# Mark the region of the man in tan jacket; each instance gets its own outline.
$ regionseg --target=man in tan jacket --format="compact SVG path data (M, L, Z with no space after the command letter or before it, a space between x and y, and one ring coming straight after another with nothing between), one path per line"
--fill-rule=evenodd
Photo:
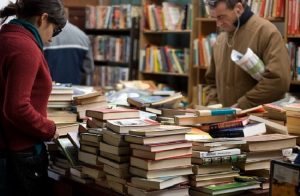
M238 107L244 109L256 106L262 104L272 102L282 98L289 88L290 82L290 61L287 49L280 33L274 25L267 20L253 14L247 4L247 0L208 0L212 15L216 18L217 28L221 31L214 45L211 63L206 74L206 83L210 86L209 99L210 104L216 102L222 103L224 107ZM255 79L231 60L231 54L232 50L237 50L244 55L249 47L262 61L265 65L261 80ZM213 96L214 92L216 92L216 96Z

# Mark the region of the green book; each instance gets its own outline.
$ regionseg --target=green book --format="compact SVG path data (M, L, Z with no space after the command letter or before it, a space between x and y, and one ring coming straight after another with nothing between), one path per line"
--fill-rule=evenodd
M248 182L235 182L223 184L215 185L210 185L197 189L203 192L208 193L214 195L218 195L222 194L238 192L247 190L260 188L260 186L259 182L255 181L252 181Z

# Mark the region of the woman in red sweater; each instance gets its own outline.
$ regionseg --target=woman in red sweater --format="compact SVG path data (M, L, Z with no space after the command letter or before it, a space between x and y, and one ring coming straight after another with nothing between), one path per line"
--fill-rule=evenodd
M56 128L54 122L47 119L47 104L52 86L52 82L47 63L44 57L43 50L43 44L51 42L51 38L59 33L66 23L66 19L63 5L60 0L17 0L17 3L11 3L0 11L0 17L5 19L9 16L15 15L18 17L12 20L7 24L3 25L0 31L0 123L1 126L0 147L8 152L8 186L9 190L8 195L44 195L49 194L47 180L48 155L43 142L54 138L56 134ZM0 196L6 194L0 192Z

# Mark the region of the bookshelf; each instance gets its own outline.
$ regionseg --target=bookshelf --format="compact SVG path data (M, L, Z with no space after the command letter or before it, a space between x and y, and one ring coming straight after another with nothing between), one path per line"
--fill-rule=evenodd
M190 55L192 51L191 44L191 40L193 32L193 19L191 2L196 0L177 1L149 0L142 0L141 3L143 12L141 19L140 42L139 73L138 78L142 80L153 80L158 83L166 84L175 90L180 91L187 95L189 99L192 94L189 88L191 69ZM165 10L172 10L173 15L168 18L170 20L165 20L167 11ZM177 23L168 24L168 21L175 21L171 17L177 18Z
M139 19L137 14L135 18L132 14L133 6L128 4L120 5L104 6L103 5L95 7L91 6L86 7L86 14L85 32L90 35L93 35L93 41L95 65L100 69L95 75L96 85L107 86L112 86L120 80L132 80L137 78L137 68L138 58L137 58L139 31ZM100 14L106 12L106 14L101 18ZM100 75L100 79L96 79L98 75Z
M300 24L299 20L300 16L297 16L295 12L300 9L299 4L297 1L291 0L285 2L285 21L284 19L285 27L285 40L288 45L288 47L291 59L292 75L292 79L290 88L290 92L299 92L300 88L300 64L299 57L300 35ZM290 29L293 28L293 30Z
M212 33L217 33L216 22L215 18L211 18L207 12L209 7L205 7L204 0L199 0L201 1L194 2L193 7L194 5L194 14L195 18L193 32L194 30L193 40L198 39L202 39L208 37ZM290 40L300 38L300 34L294 35L290 35L287 33L288 15L288 1L277 1L269 0L270 3L276 2L277 3L281 2L285 3L283 10L283 12L280 12L280 16L275 16L274 11L270 11L264 12L267 10L261 11L258 6L256 9L259 12L256 12L251 8L252 11L258 15L265 18L274 24L278 29L281 33L286 43ZM193 63L193 72L189 88L193 90L194 94L193 95L193 104L201 104L201 98L203 98L203 92L198 92L202 90L205 83L204 79L205 73L209 64L197 63ZM300 81L292 81L290 85L296 85L300 84ZM253 3L258 1L248 1L248 4L252 2ZM274 9L274 6L271 7Z
M102 5L86 5L83 9L85 13L84 22L83 26L85 33L89 35L91 40L94 56L95 69L94 76L94 86L113 86L120 80L132 80L137 78L138 57L137 52L138 52L139 26L139 14L133 13L137 10L130 4L107 5L100 4Z

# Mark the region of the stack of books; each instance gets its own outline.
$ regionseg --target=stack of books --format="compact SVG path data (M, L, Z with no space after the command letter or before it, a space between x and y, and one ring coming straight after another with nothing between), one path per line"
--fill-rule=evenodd
M266 178L265 173L269 173L271 160L283 160L284 158L283 150L288 148L291 152L292 148L296 146L296 136L285 135L281 134L268 134L264 135L245 137L244 139L246 142L246 144L243 144L241 148L243 152L247 157L245 162L236 164L237 167L242 171L243 175L249 176L256 175L260 177ZM261 187L264 188L264 186Z
M80 148L78 154L78 159L81 163L82 167L82 173L86 175L95 181L95 183L105 181L105 176L103 170L103 164L99 163L97 159L98 159L99 153L99 144L102 139L102 132L97 132L91 131L90 132L88 128L87 131L80 134L79 143L80 141Z
M71 112L71 105L72 101L73 91L72 87L66 84L53 84L51 94L49 98L47 109L47 115L49 119L54 121L56 123L57 131L58 132L60 136L66 136L68 132L78 130L77 116L75 113Z
M294 103L286 105L283 107L286 111L286 124L288 131L289 134L300 136L300 120L299 122L300 116L300 103Z
M158 127L152 127L140 129L129 129L129 135L125 135L125 141L129 142L132 153L130 160L130 167L131 181L128 186L128 194L135 195L144 195L153 193L168 195L174 193L174 189L178 191L183 195L188 195L188 190L185 186L188 182L188 175L192 173L191 159L192 149L192 143L185 140L185 134L191 130L191 128L171 125L161 125Z
M99 91L94 91L80 95L77 95L73 97L73 101L74 109L78 114L79 119L85 119L86 117L85 112L86 114L86 110L90 110L96 108L100 109L101 108L107 108L108 106L106 99L106 97Z
M67 108L71 106L73 91L72 87L66 84L53 84L52 86L52 90L48 100L48 108Z
M106 174L107 182L110 188L122 194L126 193L126 185L130 178L129 169L130 152L129 143L125 141L125 137L130 129L135 128L156 127L160 125L155 121L148 119L132 118L134 119L127 119L107 120L107 125L108 129L103 132L103 139L100 143L100 155L98 159L100 162L104 163L104 171Z
M234 178L239 176L239 170L233 169L233 165L237 163L243 163L246 159L246 155L241 153L240 145L246 143L240 138L221 138L217 139L211 139L193 142L193 152L192 156L193 170L193 174L190 178L191 189L195 192L203 193L202 188L208 186L219 184L223 184L230 183L234 182Z

